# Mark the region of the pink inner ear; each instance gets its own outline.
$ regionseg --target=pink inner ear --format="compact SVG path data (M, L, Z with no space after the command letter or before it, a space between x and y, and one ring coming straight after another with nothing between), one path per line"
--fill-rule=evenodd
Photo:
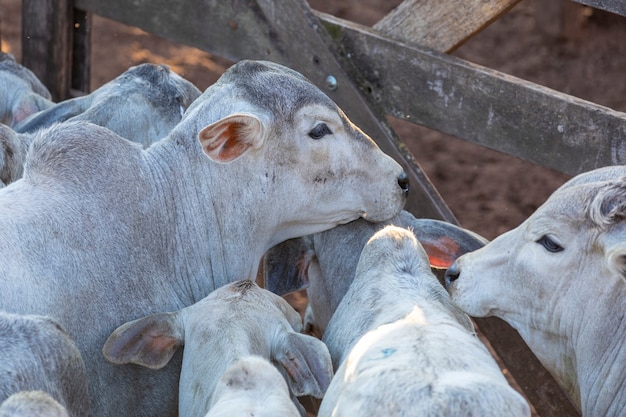
M25 109L21 107L15 108L12 114L13 119L12 123L18 123L20 122L31 114L35 112L34 111L29 109Z
M230 136L224 143L219 153L219 159L229 161L236 158L244 152L250 145L246 143L241 141L239 136Z
M309 282L308 271L309 266L315 254L313 250L306 250L298 260L297 268L298 270L299 279L302 283L302 285L308 286Z
M205 144L205 151L219 161L227 162L235 159L246 151L251 145L245 141L245 137L247 125L244 123L236 121L229 121L228 123L224 123L223 128L219 133L217 138L215 140L209 141Z
M461 255L461 249L457 242L449 238L443 237L438 240L430 242L421 242L428 256L431 267L443 269L447 269L453 264L457 257Z

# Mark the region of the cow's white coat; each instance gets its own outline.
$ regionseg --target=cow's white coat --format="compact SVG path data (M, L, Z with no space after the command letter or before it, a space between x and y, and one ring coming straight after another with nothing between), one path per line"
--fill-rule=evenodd
M469 314L475 316L497 316L512 324L538 358L564 388L585 416L622 416L626 407L626 344L626 322L623 317L626 307L626 166L616 166L598 169L575 177L556 190L546 202L520 226L500 236L481 249L460 258L448 271L446 277L450 296Z
M468 317L454 305L432 272L426 253L410 231L396 226L387 226L372 237L365 246L359 260L354 280L329 323L323 338L328 347L337 371L323 400L318 415L322 417L359 416L446 416L473 415L486 417L517 416L530 416L530 409L523 397L509 386L495 361L473 332L473 327Z
M308 395L321 399L332 377L332 367L328 349L319 339L299 333L303 326L299 314L282 298L248 280L242 280L220 287L199 302L176 312L151 315L122 325L111 334L102 349L106 358L115 363L140 365L156 369L163 368L178 347L184 347L179 393L179 416L202 417L218 402L222 409L229 409L235 415L250 415L260 411L259 405L263 404L268 415L272 405L278 410L297 410L291 399L283 378L270 361L280 368L288 381L296 404L302 408L294 397ZM280 378L278 387L271 387L277 379L276 374Z
M267 252L264 258L265 286L280 295L306 287L308 301L304 326L306 331L322 337L327 325L353 280L361 251L369 239L388 224L411 229L427 252L432 265L439 267L448 266L460 255L483 246L486 240L472 232L449 223L437 220L416 218L409 212L404 210L388 221L377 223L371 223L361 219L312 235L288 240L274 247Z
M19 133L31 133L56 123L70 121L87 121L107 128L125 138L138 143L145 147L166 136L181 119L186 110L201 93L193 84L163 65L146 63L131 67L115 78L87 95L73 98L60 102L47 109L37 112L19 123L13 128Z
M51 99L51 95L49 91L35 75L32 71L16 62L14 56L11 54L0 52L0 90L3 94L0 98L0 123L12 127L31 115L54 105Z
M69 417L67 409L46 392L34 390L32 391L21 391L13 394L0 404L0 417Z

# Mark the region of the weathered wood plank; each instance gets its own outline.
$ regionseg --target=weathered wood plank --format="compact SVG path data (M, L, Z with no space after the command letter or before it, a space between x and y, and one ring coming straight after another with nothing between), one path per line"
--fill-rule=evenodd
M475 143L572 175L605 165L626 164L626 114L499 72L421 47L403 45L378 35L371 30L325 15L323 20L338 43L360 71L350 75L357 80L363 92L381 104L391 115L444 132Z
M268 0L232 2L212 1L197 1L171 2L167 0L136 0L129 3L122 1L77 0L76 6L80 8L210 52L234 61L242 59L267 59L287 65L303 73L339 104L353 121L376 140L380 148L403 165L413 184L406 207L425 216L455 221L454 216L427 177L384 120L384 114L366 100L352 81L327 45L332 42L305 1L277 2ZM327 76L333 76L337 82L336 89L327 88ZM198 13L211 19L188 19Z
M405 0L372 27L391 39L410 44L417 44L440 51L449 52L457 48L472 36L494 21L521 0Z
M22 16L28 17L22 19L22 63L34 73L48 88L54 100L56 101L68 98L71 73L70 65L71 55L72 5L71 0L22 0Z
M622 16L626 16L626 2L622 0L572 0L582 4L614 13L618 14Z

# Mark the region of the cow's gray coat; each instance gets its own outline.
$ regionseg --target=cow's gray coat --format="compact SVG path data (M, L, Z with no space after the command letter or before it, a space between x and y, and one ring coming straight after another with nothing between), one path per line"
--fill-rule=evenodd
M327 96L294 71L272 63L245 61L233 66L188 109L182 120L168 136L145 150L104 128L84 122L68 122L40 131L30 147L23 178L0 190L0 307L11 311L48 314L60 321L77 343L87 364L95 416L171 416L176 410L180 355L176 356L165 369L157 371L135 367L111 365L100 352L108 335L120 324L153 313L178 310L200 300L217 287L236 280L255 277L263 252L285 239L315 233L362 216L379 222L397 214L406 202L401 167L376 147L375 143L354 126Z

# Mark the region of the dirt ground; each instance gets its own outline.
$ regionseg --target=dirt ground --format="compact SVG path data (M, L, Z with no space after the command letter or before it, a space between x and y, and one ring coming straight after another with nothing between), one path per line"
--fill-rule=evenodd
M537 0L522 0L519 4L483 31L468 41L454 52L455 56L621 111L626 111L626 18L573 4L568 7L563 30L559 29L556 15L547 15L536 7L543 3ZM395 130L404 141L462 224L490 239L518 225L529 215L560 185L569 178L565 175L407 122L391 120ZM94 15L91 86L94 89L114 78L131 66L146 62L166 63L175 71L196 84L202 90L214 82L230 63L211 54L166 40ZM372 25L397 4L400 0L309 0L314 9L366 25ZM2 51L11 52L20 60L21 0L0 0L0 35Z

